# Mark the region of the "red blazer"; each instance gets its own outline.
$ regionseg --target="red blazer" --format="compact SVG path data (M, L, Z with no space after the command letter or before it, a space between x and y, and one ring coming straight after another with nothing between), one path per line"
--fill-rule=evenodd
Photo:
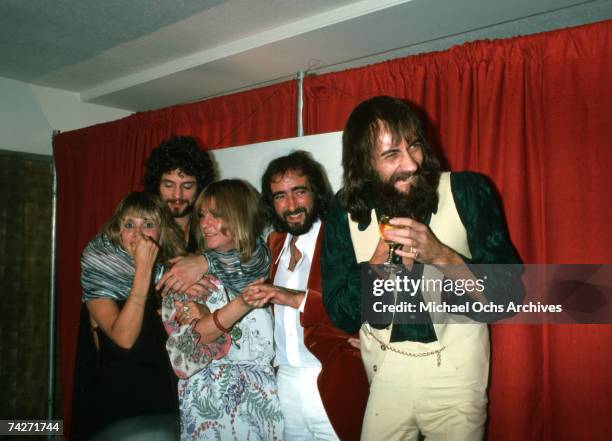
M320 267L320 258L323 229L322 225L317 241L307 285L308 295L304 310L301 316L301 324L304 328L304 343L311 353L318 358L322 365L317 384L322 401L328 417L336 433L342 441L359 441L363 418L369 394L369 387L359 350L350 345L346 340L352 336L335 328L325 312L322 301L322 289ZM270 271L270 280L273 281L277 270L277 259L284 245L286 233L272 232L267 240L272 256L272 265Z

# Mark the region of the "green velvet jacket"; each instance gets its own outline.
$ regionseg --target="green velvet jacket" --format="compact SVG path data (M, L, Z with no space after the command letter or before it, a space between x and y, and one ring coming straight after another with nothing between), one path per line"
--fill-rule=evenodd
M494 265L481 266L473 264L519 264L520 260L509 238L505 222L496 196L488 180L482 175L472 172L453 172L450 177L452 193L459 216L466 230L471 258L461 256L477 277L487 276L489 282L485 294L492 303L522 302L524 294L520 279L521 265ZM323 281L323 303L332 322L339 328L348 333L355 333L361 327L361 294L360 265L356 261L348 225L348 214L342 207L337 193L332 202L326 222L321 260L321 266ZM403 327L400 333L404 335L398 339L392 337L392 341L405 340L429 342L436 339L432 325L394 325ZM491 321L503 317L488 313L470 313L470 317L479 321ZM373 194L369 201L369 209L377 209ZM369 224L360 224L359 229L364 230ZM432 216L428 215L426 224Z

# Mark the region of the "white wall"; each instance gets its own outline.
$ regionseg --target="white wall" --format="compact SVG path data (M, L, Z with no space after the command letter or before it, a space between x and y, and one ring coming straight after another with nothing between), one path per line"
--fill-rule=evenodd
M130 115L128 111L96 105L88 104L81 102L78 94L34 85L0 77L0 149L46 155L52 155L52 136L53 130L67 131L117 119Z
M315 160L321 163L326 170L332 188L336 191L340 188L342 173L341 161L342 153L341 140L342 132L334 132L324 134L300 137L216 150L212 152L219 166L221 178L240 178L251 182L256 188L260 190L260 180L269 162L294 150L305 150L310 152Z

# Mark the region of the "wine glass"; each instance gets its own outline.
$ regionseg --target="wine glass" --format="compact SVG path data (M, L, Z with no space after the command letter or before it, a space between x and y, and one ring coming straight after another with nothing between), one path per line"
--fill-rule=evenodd
M394 259L396 256L394 252L401 246L400 244L392 241L387 240L384 236L384 232L388 229L396 229L401 227L395 226L390 224L391 216L384 214L380 216L379 223L379 232L381 237L389 246L389 252L386 260L383 265L390 265L394 263Z

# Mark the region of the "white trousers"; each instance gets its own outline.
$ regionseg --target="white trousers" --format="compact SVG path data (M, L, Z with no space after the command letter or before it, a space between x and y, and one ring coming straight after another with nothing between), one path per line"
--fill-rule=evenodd
M330 423L321 401L317 385L317 378L320 372L321 367L309 368L300 368L284 365L279 367L277 376L278 392L281 408L284 418L284 441L290 441L339 440Z
M410 357L387 350L383 361L378 365L371 381L370 394L365 414L361 440L366 441L418 441L420 432L427 441L482 441L485 426L487 401L486 394L488 367L488 344L479 349L473 347L468 356L452 347L447 348L441 352L441 363L438 367L436 356L420 357ZM424 352L438 347L437 343L427 344L412 342L400 342L391 345L406 352Z

